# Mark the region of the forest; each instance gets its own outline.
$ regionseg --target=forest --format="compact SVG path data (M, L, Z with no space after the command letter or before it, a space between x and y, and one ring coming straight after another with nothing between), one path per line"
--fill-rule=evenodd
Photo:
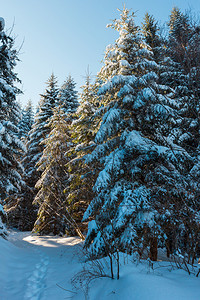
M178 265L183 265L188 272L197 262L200 256L200 21L191 11L182 12L178 7L173 8L166 23L162 24L147 12L141 24L137 26L135 13L124 7L119 13L119 19L115 19L108 25L119 35L114 43L107 46L101 68L94 80L89 71L79 94L76 88L76 83L71 75L67 75L66 81L59 87L56 75L52 73L46 83L45 92L40 95L40 100L35 112L30 100L24 108L18 103L17 98L21 91L19 87L20 79L14 69L19 59L18 51L15 47L15 39L6 33L4 19L0 20L0 235L7 240L9 230L30 231L39 236L79 236L84 242L84 248L92 260L108 257L110 262L110 276L119 278L120 253L133 254L153 262L158 260L158 249L164 249L167 258L173 257ZM116 263L118 267L116 273L112 266ZM194 273L198 277L200 268Z

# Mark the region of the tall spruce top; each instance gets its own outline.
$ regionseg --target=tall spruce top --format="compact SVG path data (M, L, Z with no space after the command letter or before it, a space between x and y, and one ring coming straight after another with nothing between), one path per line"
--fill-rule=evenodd
M65 113L67 115L75 113L79 104L78 101L78 93L75 88L76 86L76 85L71 75L69 75L66 80L63 84L60 89L58 100L58 106L59 104Z

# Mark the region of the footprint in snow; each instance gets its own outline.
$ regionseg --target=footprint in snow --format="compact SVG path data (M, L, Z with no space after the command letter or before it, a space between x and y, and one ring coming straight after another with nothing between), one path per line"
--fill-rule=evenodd
M49 261L48 257L43 254L40 254L40 261L36 264L35 269L32 273L30 277L28 278L27 287L24 298L24 300L40 300L45 287L45 279L47 271L47 268Z

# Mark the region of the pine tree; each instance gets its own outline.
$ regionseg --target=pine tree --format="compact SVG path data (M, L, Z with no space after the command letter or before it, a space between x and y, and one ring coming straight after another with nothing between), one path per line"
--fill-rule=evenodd
M36 186L39 190L34 201L39 207L38 218L33 229L40 234L47 234L62 235L70 231L75 228L79 233L79 230L74 221L70 216L67 210L67 203L64 191L69 176L66 170L66 165L68 160L66 154L70 146L69 135L69 125L65 115L61 107L55 108L54 114L48 125L51 130L49 136L42 142L46 145L42 156L38 164L39 166L39 171L43 171L41 178L37 182Z
M141 254L144 249L150 247L150 257L155 261L157 238L161 242L164 237L164 230L163 225L169 217L171 204L169 199L174 199L178 197L176 188L172 185L175 179L182 190L184 185L180 179L182 170L176 169L177 156L182 163L189 164L189 156L183 149L172 143L168 145L167 138L167 124L171 122L175 114L174 110L170 105L170 95L164 95L163 87L159 85L158 80L159 65L153 60L153 52L143 40L139 29L134 22L134 14L129 14L129 10L123 9L120 20L115 20L111 26L119 32L119 36L114 45L107 49L104 66L99 74L104 82L98 94L104 95L105 110L100 128L95 138L97 145L94 151L86 157L88 163L95 160L104 166L100 171L94 187L95 197L91 202L84 216L84 220L94 218L90 223L85 244L94 256L109 255L121 250L129 253L136 250Z

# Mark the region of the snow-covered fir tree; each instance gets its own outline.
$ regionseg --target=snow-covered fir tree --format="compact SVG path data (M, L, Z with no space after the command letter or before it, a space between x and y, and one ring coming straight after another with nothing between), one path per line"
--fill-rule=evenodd
M162 37L161 38L160 30L158 24L158 23L153 16L148 13L146 13L142 24L142 32L144 36L146 44L150 46L152 51L153 51L154 58L156 62L160 61L163 57L164 47L164 41Z
M20 92L16 85L19 81L14 68L18 59L17 52L14 48L14 40L4 32L4 22L3 18L0 18L0 57L1 55L0 64L0 202L4 200L9 194L20 190L23 183L22 179L23 169L19 161L20 152L25 150L24 149L23 145L17 137L18 130L16 125L19 121L19 107L16 101L16 95Z
M26 143L26 142L28 135L28 134L32 128L34 121L34 115L33 108L31 100L30 99L24 109L22 109L22 116L20 121L18 125L19 130L18 137Z
M58 100L58 90L56 77L52 74L47 82L47 87L44 94L41 95L41 99L39 104L38 111L36 115L32 130L29 133L26 155L24 159L24 167L25 167L28 180L31 184L33 188L38 178L38 174L36 165L41 157L43 152L44 146L41 142L46 139L50 131L50 128L46 126L49 122L53 114L53 110L55 107Z
M94 187L95 196L91 202L84 216L84 220L91 218L95 219L90 222L85 244L95 256L102 255L108 255L120 250L127 252L137 251L141 254L145 248L150 250L150 256L154 261L157 257L157 241L161 242L165 238L164 225L171 214L170 207L174 199L178 197L177 189L174 185L174 181L183 189L181 175L182 169L177 169L177 158L187 166L190 162L190 157L183 149L172 143L168 145L163 136L168 136L166 130L167 124L171 122L176 114L170 104L172 100L169 95L164 93L163 88L158 82L159 65L155 62L152 50L144 41L139 28L135 25L134 16L124 9L119 20L115 20L111 26L120 33L114 45L109 46L106 52L104 66L100 73L105 84L100 88L99 94L104 95L105 110L100 128L95 138L97 145L94 151L87 158L87 162L99 161L104 166L100 171ZM161 133L159 128L163 128Z
M47 127L47 126L53 114L53 110L57 102L58 92L57 82L56 77L52 74L47 82L47 87L44 94L42 94L37 113L31 131L28 132L26 147L26 151L22 161L25 173L24 177L25 185L21 192L12 196L12 205L9 206L8 217L9 224L14 227L24 231L28 230L32 230L35 220L36 220L38 208L37 205L33 205L33 201L36 195L37 191L35 188L35 185L41 175L41 172L37 170L37 164L42 155L44 147L43 140L46 139L51 129Z
M173 53L173 58L177 61L181 63L183 66L186 62L186 59L185 52L188 45L188 42L190 38L191 30L189 18L189 15L186 13L182 13L180 9L176 7L174 7L171 12L170 17L169 24L168 22L170 34L169 38L170 40L170 48L173 48L174 52Z
M59 92L58 103L62 108L66 115L73 114L77 109L79 104L78 101L78 93L75 88L76 86L76 84L70 74L68 77L61 87Z
M80 224L84 213L88 205L93 197L93 193L92 188L94 184L95 180L95 174L96 166L92 168L85 163L84 157L93 150L95 145L94 138L99 126L99 119L96 114L98 107L98 101L99 97L97 93L99 86L98 82L93 83L92 85L91 80L89 73L86 78L85 86L82 86L82 91L80 95L80 105L75 115L75 119L72 123L71 128L71 134L73 145L69 154L69 158L70 158L68 166L69 166L68 170L70 175L70 183L68 187L66 187L66 191L68 191L68 198L69 208L72 215L78 224L84 228L84 224Z
M179 9L175 8L171 12L169 25L170 29L168 50L171 60L176 67L172 71L173 75L171 84L174 86L175 91L175 95L180 104L180 109L179 113L180 117L178 125L179 129L177 133L177 142L187 149L188 153L195 154L198 146L198 135L199 129L198 124L199 104L200 68L200 34L198 33L197 26L192 28L192 24L190 24L189 17L185 14L181 13Z
M63 178L61 178L55 174L62 183L61 186L63 187L61 198L65 200L60 202L59 206L55 212L58 218L55 221L55 226L54 232L59 231L63 233L67 231L71 233L77 229L74 227L73 218L71 219L72 225L70 225L66 218L67 210L66 212L66 198L67 194L63 192L68 186L68 174L66 166L68 154L73 144L71 136L70 126L74 118L77 107L78 107L77 92L75 89L75 83L70 75L62 86L59 93L58 98L57 104L59 108L55 113L52 123L50 123L49 128L51 128L50 138L53 143L54 139L53 137L54 133L54 129L53 126L56 126L55 130L56 134L57 144L67 141L63 146L63 154L65 158L62 164L59 160L60 166L60 176L63 175ZM35 230L41 234L44 234L44 232L53 229L48 226L49 219L48 216L49 212L46 206L46 201L43 202L41 197L38 196L43 189L42 180L44 172L41 178L38 182L36 186L40 189L37 195L35 202L39 204L39 214L38 219L35 226ZM59 215L62 219L61 224L65 219L65 223L62 230L59 226ZM54 151L48 146L48 149L44 151L43 156L47 155L48 151ZM45 168L43 163L39 169L43 170ZM60 150L57 149L55 153L54 158L56 161L56 153ZM56 207L56 203L52 203L51 211L52 207ZM51 176L53 176L53 169L51 169ZM63 120L63 127L58 127L62 125L61 124ZM50 161L47 161L46 164L51 163ZM62 134L64 134L63 139L65 140L62 140ZM46 189L43 193L47 193ZM57 116L60 112L60 117ZM48 145L49 141L46 140ZM59 134L61 135L59 140ZM45 230L42 230L43 226ZM50 175L48 173L47 177ZM61 193L61 188L59 192ZM45 218L45 213L47 215ZM41 184L40 186L39 181Z
M181 12L179 8L174 8L170 14L169 29L170 29L168 51L171 61L171 66L175 66L174 71L172 67L171 72L174 76L171 77L173 86L175 91L175 97L180 102L179 117L177 120L177 128L172 132L171 137L192 156L193 164L189 171L186 179L187 193L183 196L179 206L175 208L174 217L175 215L177 220L174 230L177 236L178 247L183 249L194 261L197 245L195 241L199 240L200 230L199 221L199 206L200 182L198 174L200 174L199 153L200 128L199 115L200 108L199 104L200 88L200 40L199 25L191 23L192 19L189 14Z
M45 148L42 156L38 164L39 168L38 169L43 172L36 185L39 190L35 198L34 202L39 205L38 217L33 230L40 234L57 234L62 235L70 232L75 229L79 234L79 230L75 222L71 217L67 209L67 205L66 196L64 192L69 176L66 167L68 159L66 154L70 146L69 131L69 124L65 114L60 106L54 110L54 114L49 123L48 126L51 130L49 135L43 142Z

